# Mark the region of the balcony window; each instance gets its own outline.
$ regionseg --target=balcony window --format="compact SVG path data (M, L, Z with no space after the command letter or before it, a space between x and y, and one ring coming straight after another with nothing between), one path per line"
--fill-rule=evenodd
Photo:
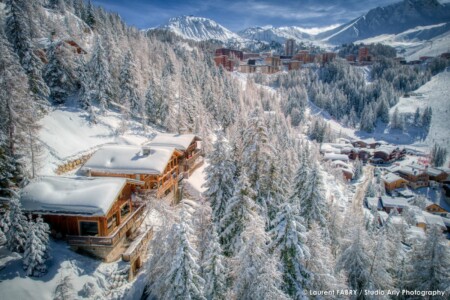
M121 218L125 218L130 212L130 205L131 204L127 203L126 204L122 206L121 211Z
M80 230L80 235L85 236L97 236L99 232L98 226L98 222L82 221L79 222Z

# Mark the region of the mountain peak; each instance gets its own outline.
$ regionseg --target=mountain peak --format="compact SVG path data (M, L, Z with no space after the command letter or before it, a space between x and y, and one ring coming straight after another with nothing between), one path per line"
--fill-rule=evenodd
M191 15L184 15L182 16L174 17L169 19L167 23L159 27L161 29L165 29L171 31L180 36L184 38L198 41L207 40L213 39L223 41L227 41L231 39L241 39L238 35L232 32L216 22L208 18L195 16Z

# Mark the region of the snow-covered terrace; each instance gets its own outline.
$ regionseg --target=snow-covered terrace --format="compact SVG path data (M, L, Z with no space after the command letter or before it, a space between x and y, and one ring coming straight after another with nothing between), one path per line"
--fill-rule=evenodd
M23 190L21 194L21 201L24 211L45 214L53 214L55 213L69 215L105 216L121 191L125 185L127 180L123 178L81 177L53 177L52 176L39 178L27 185Z

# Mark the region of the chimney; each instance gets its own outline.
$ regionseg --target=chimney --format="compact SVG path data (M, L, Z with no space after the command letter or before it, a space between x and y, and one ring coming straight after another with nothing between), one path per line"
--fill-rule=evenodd
M142 148L142 152L144 156L148 156L150 154L151 148L150 146L143 146Z
M86 175L87 177L91 177L92 175L91 169L89 168L87 168L86 171Z

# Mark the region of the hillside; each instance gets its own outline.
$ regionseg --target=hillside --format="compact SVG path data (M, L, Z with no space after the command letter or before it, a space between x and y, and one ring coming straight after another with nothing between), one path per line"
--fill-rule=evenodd
M404 0L404 1L383 7L378 7L369 11L365 14L335 29L325 32L319 34L316 38L333 44L339 44L348 43L381 35L382 34L398 34L407 30L420 26L426 26L450 21L450 6L447 4L442 4L435 0Z

